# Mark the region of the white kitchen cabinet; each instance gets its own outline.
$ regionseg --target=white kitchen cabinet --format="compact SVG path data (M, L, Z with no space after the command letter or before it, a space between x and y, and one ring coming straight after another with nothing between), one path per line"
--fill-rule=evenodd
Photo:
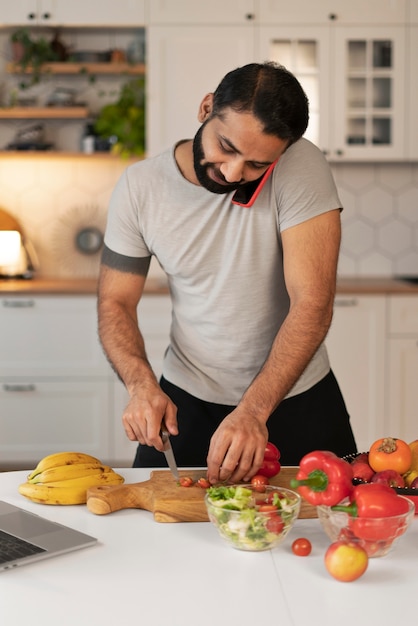
M0 466L30 466L48 453L68 449L73 449L88 452L107 462L111 461L109 443L111 424L111 372L98 341L97 330L96 296L45 296L3 295L0 301Z
M418 86L416 64L416 60L418 57L418 0L410 0L410 15L409 20L410 22L407 61L407 81L409 88L408 127L407 142L407 156L416 161L418 158L418 117L417 113L418 107Z
M390 22L391 10L395 5L403 9L405 5L398 3L384 4L383 16L376 17L375 25L357 26L353 11L342 20L338 11L332 14L335 19L330 19L328 9L318 13L316 21L309 9L306 18L298 1L290 12L284 12L272 0L269 11L260 15L258 56L260 60L270 59L282 63L298 77L310 100L310 121L306 137L318 145L331 160L385 160L406 158L405 100L406 82L406 35L405 14L404 10L394 11L397 18ZM298 26L293 25L297 6L300 10ZM363 20L363 9L358 14Z
M144 338L147 355L154 372L159 380L162 372L163 357L169 343L169 334L171 322L171 300L169 296L161 295L146 295L141 301L138 310L138 321ZM113 418L111 444L111 457L118 466L128 466L132 465L136 450L137 443L130 441L126 435L122 423L122 414L130 398L124 386L115 376L113 382Z
M322 24L331 21L339 21L337 23L363 25L383 23L387 24L401 24L406 22L407 14L407 0L370 0L366 3L362 0L320 0L315 2L304 0L293 0L289 2L285 0L258 0L258 8L257 17L262 24L284 23L303 24L309 23L314 24Z
M145 24L145 0L121 0L114 2L99 0L70 0L17 0L8 4L7 9L3 9L0 18L0 25L18 25L59 26L95 27L108 26L112 27L127 26L132 27Z
M206 26L150 26L147 30L147 58L152 59L147 71L147 155L152 156L173 145L176 141L193 137L199 126L197 119L199 105L204 96L215 89L220 81L227 72L241 65L254 61L255 48L253 26L249 23L241 26L230 25Z
M0 378L0 469L35 466L40 459L51 453L66 450L73 450L85 452L97 457L106 462L110 462L109 443L111 428L111 421L108 379L66 378L35 378L22 376L18 378Z
M163 0L150 0L149 5L149 15L148 20L150 24L176 24L180 25L195 24L205 25L210 24L239 24L244 21L254 19L256 0L217 0L211 0L211 2L203 0Z
M338 295L335 300L334 317L326 342L329 353L332 368L337 378L344 397L359 451L367 451L372 442L387 433L384 421L385 357L385 344L386 296L370 296L353 294L349 296Z
M418 369L418 296L410 296L389 297L388 381L387 388L387 414L388 434L409 441L418 439L418 387L417 383Z
M0 376L100 376L107 375L109 368L98 341L97 328L96 297L92 296L30 296L15 295L0 297Z

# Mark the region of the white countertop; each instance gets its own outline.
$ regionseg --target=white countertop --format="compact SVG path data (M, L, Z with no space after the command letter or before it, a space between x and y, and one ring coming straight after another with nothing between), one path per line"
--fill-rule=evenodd
M351 583L336 582L326 571L322 558L329 543L317 519L298 520L283 544L272 551L252 553L238 551L223 543L211 523L156 523L151 513L141 510L126 510L103 516L95 516L84 506L47 506L30 502L18 493L17 486L26 479L27 471L0 473L0 499L7 501L97 537L99 544L80 551L0 573L0 610L2 623L50 626L129 626L136 623L145 626L253 626L259 624L287 626L351 626L356 623L384 626L416 622L415 598L418 585L418 516L393 551L384 557L370 560L368 570L360 579ZM309 537L314 549L309 557L295 557L291 551L291 541L300 536ZM149 470L117 469L129 483L145 480L149 477Z

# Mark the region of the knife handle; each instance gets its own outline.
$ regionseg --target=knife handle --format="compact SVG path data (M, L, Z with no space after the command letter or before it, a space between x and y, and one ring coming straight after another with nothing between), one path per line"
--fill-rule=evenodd
M97 515L103 515L127 508L135 508L153 511L153 495L152 490L149 486L150 480L140 483L116 485L105 485L92 487L87 490L87 506L88 510Z

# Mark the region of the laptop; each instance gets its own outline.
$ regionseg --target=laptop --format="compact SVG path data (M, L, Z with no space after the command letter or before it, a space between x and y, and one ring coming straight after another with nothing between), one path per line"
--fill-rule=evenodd
M0 571L31 563L61 554L73 551L93 545L97 542L95 538L58 523L50 521L38 515L27 511L4 501L0 501Z

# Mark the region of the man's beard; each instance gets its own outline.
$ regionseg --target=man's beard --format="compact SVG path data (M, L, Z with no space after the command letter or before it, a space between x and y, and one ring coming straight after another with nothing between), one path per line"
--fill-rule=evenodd
M207 171L210 167L214 169L218 178L225 180L221 172L211 163L201 164L205 159L202 143L202 133L206 122L205 122L196 133L193 142L193 149L194 167L197 178L201 185L211 192L219 194L225 194L235 190L242 184L238 182L221 184L215 181L207 175Z

